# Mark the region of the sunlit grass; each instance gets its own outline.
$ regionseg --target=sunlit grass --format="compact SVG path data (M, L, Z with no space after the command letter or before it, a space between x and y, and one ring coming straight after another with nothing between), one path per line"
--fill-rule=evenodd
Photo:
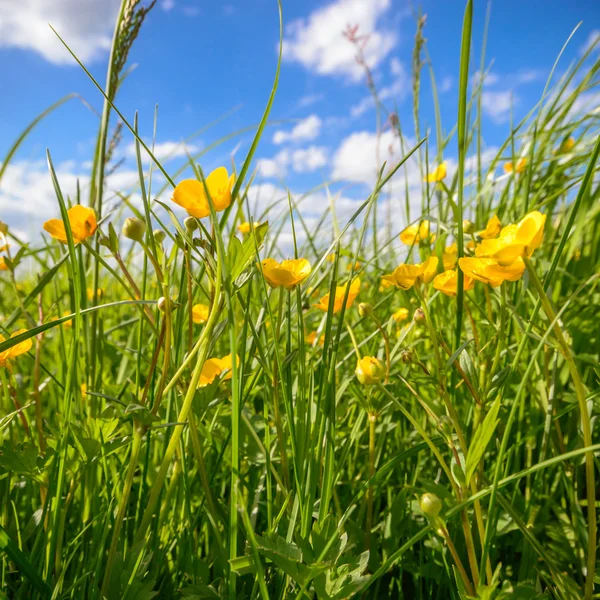
M419 21L413 64L416 143L398 160L381 163L376 185L344 220L328 183L320 191L329 201L316 225L307 222L301 203L311 195L275 197L261 213L250 203L254 156L270 114L280 71L244 162L203 173L201 155L189 156L184 169L169 173L137 135L138 124L118 112L118 93L128 51L136 36L129 11L121 11L105 88L95 82L105 102L88 190L65 198L48 151L49 175L57 192L56 217L28 244L14 236L10 223L0 223L0 397L1 591L6 598L375 598L593 598L598 592L596 552L598 365L598 279L600 224L597 166L599 113L580 108L598 82L592 50L547 85L542 98L522 122L507 127L507 140L492 158L484 152L481 129L481 82L469 85L476 50L470 47L472 4L468 2L464 22L458 115L442 115L433 84L437 141L424 133L419 103L424 21ZM136 141L140 204L124 189L118 209L107 202L104 185L118 116ZM379 130L385 118L405 146L406 125L384 107L372 85ZM413 165L418 169L422 192L415 200L407 183L388 190ZM1 164L0 176L31 129L54 110L55 104L28 127ZM166 181L166 195L152 179L158 171ZM281 242L284 231L291 231L291 244ZM459 169L447 168L454 155Z

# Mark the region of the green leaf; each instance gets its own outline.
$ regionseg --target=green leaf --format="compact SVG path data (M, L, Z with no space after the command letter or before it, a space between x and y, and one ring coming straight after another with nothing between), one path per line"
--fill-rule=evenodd
M477 430L470 445L466 462L466 484L468 485L471 477L475 471L491 439L499 421L497 418L500 406L500 399L498 398L492 405L484 420L480 425Z
M235 281L249 265L256 255L256 248L260 249L265 238L268 227L268 222L266 222L254 227L254 235L247 236L243 244L236 239L239 243L231 247L229 257L231 257L232 251L235 247L235 260L228 259L232 282ZM256 235L256 244L254 237Z

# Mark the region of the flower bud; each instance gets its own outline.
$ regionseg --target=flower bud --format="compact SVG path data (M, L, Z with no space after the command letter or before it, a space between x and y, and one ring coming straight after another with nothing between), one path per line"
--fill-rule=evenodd
M366 356L359 360L358 360L355 374L360 383L364 385L371 385L379 383L385 374L385 368L377 358Z
M365 317L369 316L374 313L372 312L374 311L373 306L369 303L361 302L358 306L358 311L361 317Z
M122 229L122 232L124 236L134 241L143 242L144 237L146 230L146 226L145 222L139 219L130 217L126 219Z
M189 234L193 233L197 228L198 230L198 224L195 218L193 217L187 217L184 221L184 225L186 229L186 230Z
M422 308L417 308L413 314L413 318L416 323L420 323L425 321L425 314Z
M469 234L469 235L475 232L475 224L470 221L465 219L464 221L463 219L463 229L464 233Z
M170 299L164 297L160 297L157 302L157 306L160 311L164 313L168 310L166 309L171 306L171 304Z
M158 244L162 244L166 237L166 234L164 230L160 229L155 229L153 232L153 236L155 240Z
M442 508L442 501L434 494L430 493L426 493L421 496L420 501L420 506L421 510L426 517L431 518L436 518L439 514Z

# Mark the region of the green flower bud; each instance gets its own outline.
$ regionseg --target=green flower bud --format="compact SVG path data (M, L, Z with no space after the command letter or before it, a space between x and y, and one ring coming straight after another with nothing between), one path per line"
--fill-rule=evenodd
M414 313L413 318L416 323L420 323L425 321L425 314L422 308L417 308Z
M420 501L420 507L423 514L429 518L435 519L439 514L442 508L442 501L434 494L430 493L426 493L421 496Z
M184 225L186 229L186 230L189 234L193 233L197 228L198 230L198 224L195 218L193 217L187 217L184 221Z
M464 221L463 219L463 229L464 233L469 234L469 235L475 232L475 224L470 221L465 219Z
M369 316L374 313L372 312L374 311L373 306L369 303L361 302L358 306L358 310L361 317L365 317Z
M161 229L157 229L153 231L153 236L155 240L158 244L160 244L164 241L166 237L166 233L162 230Z
M146 230L146 226L145 222L139 219L130 217L126 219L122 229L122 232L124 236L134 241L143 242Z

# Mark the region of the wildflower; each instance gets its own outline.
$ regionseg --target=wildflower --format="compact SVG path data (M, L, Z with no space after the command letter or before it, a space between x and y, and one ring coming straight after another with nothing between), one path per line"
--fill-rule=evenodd
M197 220L193 217L191 216L184 219L184 226L186 230L190 235L199 228Z
M469 219L464 219L463 222L463 229L464 233L471 235L475 230L475 227L472 221L468 220Z
M352 282L349 282L345 285L336 287L333 311L334 315L342 310L344 298L346 294L346 289L349 287L348 295L346 304L346 308L350 308L358 295L360 288L361 282L359 278L355 278ZM329 306L330 294L327 294L320 299L319 303L314 305L316 307L325 312L327 312Z
M446 270L455 268L457 260L458 255L458 251L457 244L453 243L445 248L442 255L442 261L444 269Z
M348 264L347 269L349 271L351 271L353 268L354 266L354 271L357 271L361 269L362 265L361 263L357 261L355 264L351 263Z
M434 171L429 172L425 180L430 183L435 183L440 182L446 177L447 173L447 167L446 162L442 162L438 167L433 170Z
M358 306L359 315L364 318L373 314L374 310L373 306L369 303L361 302Z
M511 224L502 229L498 238L485 240L476 247L476 256L482 258L493 258L502 266L507 266L511 264L519 257L531 257L535 249L539 247L543 239L543 234L546 216L536 210L525 216L518 224Z
M231 379L232 375L232 356L230 354L221 358L211 358L205 361L201 373L198 387L204 387L214 382L215 378L221 376L221 380L223 381ZM236 364L239 365L239 357L236 355ZM222 376L224 372L226 374Z
M527 158L523 157L518 160L515 167L512 161L506 162L503 167L506 173L511 173L515 172L519 175L525 171L527 163Z
M199 324L206 322L208 318L209 314L209 306L200 303L193 306L192 309L192 319L194 323Z
M313 331L305 337L305 342L310 345L314 345L316 341L317 342L318 342L320 346L324 346L324 336L318 336L316 331Z
M6 262L4 257L0 257L0 271L7 270L8 270L8 265Z
M299 259L284 260L280 263L270 257L262 261L262 272L268 284L273 288L283 287L288 290L291 290L307 278L311 271L311 266L308 260L303 258Z
M153 232L153 236L155 241L159 244L162 244L166 237L166 234L164 230L160 229L155 229Z
M85 398L87 394L87 385L84 381L80 386L80 390L82 398Z
M501 231L502 226L500 221L496 215L493 215L488 221L486 226L484 230L477 232L477 235L482 239L491 239L497 237Z
M398 323L408 319L409 314L409 310L407 308L403 307L401 308L400 308L392 314L392 317L395 322Z
M93 301L94 297L94 289L92 288L87 288L86 293L89 302ZM98 299L101 299L104 295L104 290L101 288L97 288L96 293Z
M146 224L143 220L131 217L128 217L125 221L122 230L123 235L127 238L140 243L143 242L146 230Z
M67 211L70 226L74 243L78 244L93 235L97 228L96 214L93 209L79 205L75 205ZM54 238L63 243L67 243L67 238L65 225L62 219L50 219L43 224L43 228Z
M423 309L419 307L415 311L413 315L413 319L415 323L420 323L425 321L425 313Z
M574 147L576 143L575 138L571 136L570 136L562 142L559 148L559 153L566 153L571 151Z
M334 263L335 261L336 256L335 253L331 253L327 255L326 260L331 263Z
M474 251L476 246L475 242L472 240L470 240L467 244L466 246L467 250Z
M216 212L223 211L231 204L231 192L235 179L235 174L229 176L226 167L219 167L208 175L204 182L193 179L187 179L180 182L176 187L173 193L172 200L187 211L190 216L198 218L204 218L210 214L210 208L205 189L205 184Z
M457 269L447 270L442 273L437 275L433 280L433 287L446 295L452 297L456 296L458 287L458 280ZM466 275L463 276L463 288L465 291L474 289L475 281Z
M416 284L423 283L429 283L435 276L437 272L438 258L434 256L430 256L427 260L420 264L415 265L409 264L402 264L397 267L393 273L383 276L381 280L390 282L399 289L408 290Z
M0 352L0 367L7 367L9 360L27 352L32 348L32 339L27 339L6 350ZM13 333L10 338L13 338L28 331L26 329L22 329ZM0 334L0 343L4 342L5 338Z
M360 383L364 385L371 385L379 383L385 374L385 369L381 362L376 357L365 356L357 361L357 366L355 372L355 374Z
M459 266L465 275L471 278L491 285L496 288L504 281L517 281L522 275L525 269L525 263L519 256L513 263L506 266L501 265L496 260L489 258L463 258L459 259Z
M429 221L423 221L419 224L414 224L403 230L400 234L400 240L406 245L411 246L421 241L428 241L432 242L435 238L434 234L430 234L430 230Z
M238 226L238 231L243 234L248 234L253 230L251 229L257 227L261 224L257 222L254 223L252 228L251 226L249 222L244 222L239 225Z

